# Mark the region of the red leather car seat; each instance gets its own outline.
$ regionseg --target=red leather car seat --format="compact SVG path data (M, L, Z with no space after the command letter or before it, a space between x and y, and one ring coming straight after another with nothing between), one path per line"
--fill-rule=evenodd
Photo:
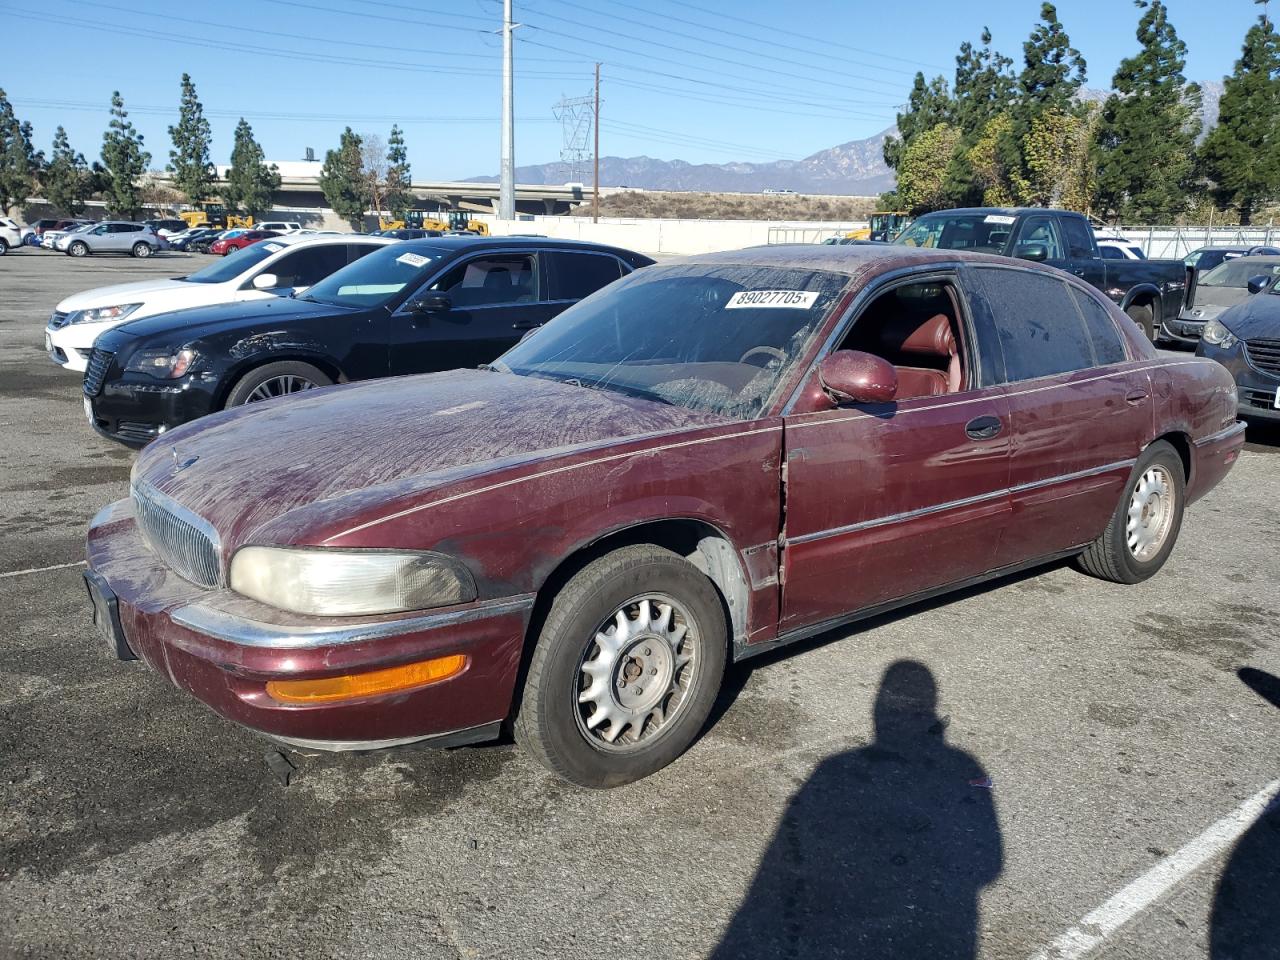
M960 390L962 375L960 357L949 317L939 313L922 322L913 318L887 324L880 331L886 358L894 363L898 376L898 400L941 395Z

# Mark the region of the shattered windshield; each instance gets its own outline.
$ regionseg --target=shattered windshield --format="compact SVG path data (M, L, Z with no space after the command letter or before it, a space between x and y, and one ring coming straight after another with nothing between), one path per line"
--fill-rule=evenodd
M492 364L499 371L558 380L589 388L606 389L661 402L743 419L762 415L849 279L841 275L813 270L728 265L682 264L648 267L614 283L569 309Z

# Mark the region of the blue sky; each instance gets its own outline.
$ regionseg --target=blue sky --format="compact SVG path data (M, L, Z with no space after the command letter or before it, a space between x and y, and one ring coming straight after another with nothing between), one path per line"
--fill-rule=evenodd
M343 125L385 137L393 121L404 127L415 179L450 179L496 172L498 166L501 0L239 0L179 5L166 0L0 0L0 28L8 55L0 80L21 118L32 121L39 145L47 151L58 123L66 127L74 147L93 160L98 156L112 89L119 89L159 168L168 157L167 126L176 119L180 74L190 72L214 127L214 162L227 163L236 118L246 116L271 160L300 159L307 145L322 153L336 144ZM916 69L951 75L958 45L990 26L996 47L1020 62L1022 43L1037 20L1041 0L913 0L899 4L861 0L517 0L516 163L541 163L559 158L562 132L552 107L562 97L589 94L594 61L603 62L602 154L707 161L796 159L832 145L873 134L891 124ZM1245 32L1258 14L1253 0L1169 0L1170 17L1188 46L1188 77L1213 81L1230 72ZM1089 86L1106 87L1119 60L1133 51L1138 10L1125 0L1060 0L1059 16L1089 64Z

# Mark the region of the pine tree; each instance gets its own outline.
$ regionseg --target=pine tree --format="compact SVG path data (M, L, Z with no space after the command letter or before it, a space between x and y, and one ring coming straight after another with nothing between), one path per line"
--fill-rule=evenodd
M31 124L18 120L4 91L0 88L0 206L5 214L24 203L33 192L43 163L43 155L33 148Z
M1027 122L1046 110L1052 109L1065 114L1073 109L1075 95L1084 82L1086 75L1086 62L1078 50L1071 46L1069 37L1058 19L1055 4L1044 2L1041 8L1041 21L1024 44L1024 67L1018 79L1018 92L1023 105Z
M121 216L135 217L141 204L138 181L146 171L152 156L143 149L143 138L128 119L120 92L114 91L112 98L111 120L103 141L102 160L107 176L104 197L108 210Z
M1241 225L1251 224L1252 215L1259 206L1280 195L1280 40L1265 13L1247 32L1240 60L1236 62L1233 74L1227 78L1220 102L1218 123L1209 133L1201 147L1199 160L1203 172L1210 182L1209 192L1218 204L1237 208Z
M216 172L210 157L211 127L203 112L203 107L197 95L194 84L189 75L184 73L181 78L180 122L175 126L169 126L168 131L174 145L167 169L174 174L174 185L194 204L210 197Z
M1094 154L1098 172L1098 200L1104 214L1122 217L1126 222L1169 223L1186 208L1194 174L1195 141L1199 126L1200 89L1194 84L1188 85L1184 75L1186 47L1169 22L1163 0L1135 0L1135 5L1145 10L1136 30L1141 49L1137 55L1122 60L1113 79L1113 91L1102 108Z
M57 126L50 161L43 177L45 197L55 209L72 216L80 214L85 208L85 201L90 191L90 179L89 168L83 155L72 150L65 128Z
M926 82L923 73L918 72L915 77L906 112L897 115L897 137L887 136L883 146L884 161L893 169L897 169L907 149L916 137L951 119L952 103L945 78L940 76Z
M327 150L320 176L321 189L331 209L339 216L348 221L357 229L362 229L364 214L368 206L366 183L362 173L362 138L348 127L342 133L338 150Z
M964 42L957 57L952 112L953 122L960 132L960 144L947 169L944 190L951 205L966 206L982 204L989 187L990 170L981 173L975 168L971 152L988 131L990 125L1007 107L1015 86L1015 79L1010 70L1014 61L992 49L990 31L984 27L981 37L982 46L976 48L968 41Z
M280 187L281 180L277 166L265 164L265 155L261 147L254 138L252 129L245 119L241 117L235 129L230 167L227 174L227 184L221 193L228 208L256 217L270 210L275 193Z
M411 172L402 130L394 124L389 137L386 158L386 180L383 200L392 219L404 219L414 200L411 190Z

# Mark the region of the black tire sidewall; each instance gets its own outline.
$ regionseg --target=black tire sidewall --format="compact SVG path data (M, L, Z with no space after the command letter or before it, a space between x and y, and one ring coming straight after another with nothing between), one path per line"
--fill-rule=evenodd
M253 368L242 375L228 394L223 406L227 409L244 405L248 397L261 383L274 377L292 375L306 378L318 386L329 386L334 381L323 372L310 364L300 361L276 361Z
M720 597L708 579L691 564L676 555L656 553L650 562L592 579L589 594L570 609L551 612L539 643L550 644L546 664L540 676L542 686L529 706L543 713L530 719L539 725L547 747L561 773L573 782L593 788L607 788L638 780L673 762L698 737L718 693L727 655L727 629ZM587 643L601 624L626 601L646 593L665 593L680 602L695 620L702 639L701 660L690 697L669 727L647 744L623 754L601 750L582 735L575 716L578 671Z
M1185 510L1185 478L1183 461L1172 446L1159 440L1145 450L1135 466L1117 508L1112 534L1114 538L1113 549L1126 574L1125 582L1136 583L1148 579L1163 567L1176 544ZM1158 554L1150 560L1140 561L1134 557L1127 544L1127 516L1129 504L1138 481L1146 470L1156 463L1164 466L1173 480L1176 499L1175 514L1164 544Z
M152 251L149 245L143 242L135 243L131 251L134 258L145 258L150 256ZM138 251L145 249L145 253L140 252Z
M82 242L77 242L70 245L67 252L71 257L82 257L88 255L88 247Z
M1148 305L1132 305L1125 310L1129 316L1142 330L1145 336L1154 343L1157 337L1154 319L1154 309Z

